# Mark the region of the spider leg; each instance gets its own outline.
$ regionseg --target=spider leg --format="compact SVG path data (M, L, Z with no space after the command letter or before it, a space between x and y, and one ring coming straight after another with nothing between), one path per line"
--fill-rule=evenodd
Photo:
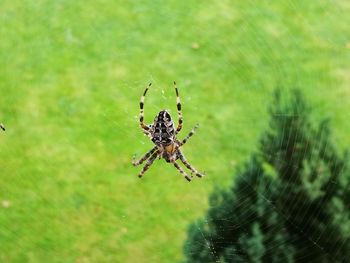
M140 103L140 115L139 119L140 123L140 127L144 130L145 134L149 134L149 132L150 128L144 123L144 100L148 90L152 83L148 83L150 84L145 88L143 95L141 96Z
M132 161L133 166L136 166L141 164L151 156L157 148L157 146L154 147L145 154L142 158L137 161L135 160L135 156L133 156Z
M140 179L152 164L157 157L159 153L157 152L159 151L155 152L154 152L150 158L149 158L139 174L138 175L138 176Z
M185 144L189 138L193 136L194 135L196 130L199 126L199 124L196 124L194 127L184 139L182 140L181 145L181 146Z
M175 167L181 174L186 180L190 182L191 180L191 179L183 170L176 162L173 162L173 164Z
M181 108L181 104L179 95L178 90L176 86L176 82L174 80L174 86L176 94L176 98L178 118L178 122L177 127L175 133L176 134L181 130L183 121L182 113Z
M180 150L178 151L178 155L182 163L190 170L192 171L190 172L196 175L196 176L201 178L201 177L205 176L204 175L200 173L193 167L189 164Z

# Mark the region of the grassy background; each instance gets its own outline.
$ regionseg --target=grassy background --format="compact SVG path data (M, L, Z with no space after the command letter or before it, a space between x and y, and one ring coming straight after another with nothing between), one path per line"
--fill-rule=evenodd
M251 151L255 149L259 134L266 127L267 109L272 97L271 92L277 86L302 88L312 106L315 118L331 117L336 142L343 148L350 146L350 16L350 4L348 0L318 1L169 1L85 1L18 1L2 0L0 4L0 120L8 130L0 133L0 262L176 262L182 259L182 245L188 223L201 215L207 206L207 195L215 184L225 186L230 182L235 166L245 160ZM175 98L171 83L177 81L183 103L184 125L182 137L198 122L201 126L197 133L184 148L187 159L198 169L207 173L207 177L187 183L174 168L162 161L155 162L142 180L136 176L140 168L135 168L130 165L131 155L142 156L152 145L138 128L138 102L144 87L150 80L154 83L146 99L146 121L150 122L161 108L166 108L175 113Z

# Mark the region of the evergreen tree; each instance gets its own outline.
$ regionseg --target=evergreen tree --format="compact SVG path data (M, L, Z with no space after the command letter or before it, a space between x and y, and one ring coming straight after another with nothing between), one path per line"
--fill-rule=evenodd
M262 135L259 150L243 168L235 175L233 187L227 191L215 189L209 200L210 207L204 219L191 225L184 249L187 262L196 263L215 262L350 262L350 172L347 155L340 155L330 140L330 131L328 121L323 121L316 127L310 120L310 111L299 91L295 91L289 99L284 100L277 90L270 114L269 129Z

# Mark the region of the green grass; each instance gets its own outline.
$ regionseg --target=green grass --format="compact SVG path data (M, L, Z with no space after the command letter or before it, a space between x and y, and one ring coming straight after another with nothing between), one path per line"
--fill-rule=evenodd
M229 184L235 168L255 149L260 133L266 125L268 104L272 101L271 93L276 86L301 88L312 105L315 118L331 117L335 140L342 149L350 146L350 111L350 5L348 0L326 1L218 1L214 3L199 1L152 1L137 4L130 1L0 1L0 120L8 129L0 134L0 262L176 262L182 259L182 247L188 223L202 215L207 206L207 195L215 185L225 186ZM153 85L146 99L146 121L150 122L161 108L169 108L175 117L175 98L171 82L177 80L183 103L184 125L182 137L198 122L202 126L184 148L188 160L198 169L207 173L205 178L188 183L169 165L162 161L156 162L141 181L136 176L140 168L131 167L130 160L135 152L139 157L153 145L139 131L137 120L139 98L145 85L152 80ZM192 48L192 43L198 43L199 49Z

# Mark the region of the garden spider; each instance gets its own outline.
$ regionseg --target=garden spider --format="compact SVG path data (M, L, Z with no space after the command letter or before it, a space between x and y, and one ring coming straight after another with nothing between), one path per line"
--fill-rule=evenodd
M138 176L141 178L157 157L165 159L167 163L172 163L177 170L183 175L186 180L191 181L192 175L188 176L185 172L175 161L179 158L183 164L194 174L199 177L203 176L187 162L183 154L180 149L195 132L198 127L198 124L194 127L186 137L181 141L177 140L176 137L177 133L181 130L183 121L181 109L181 105L178 90L174 80L174 86L176 94L177 103L178 121L177 127L175 128L169 113L165 110L160 111L155 118L153 124L147 125L144 122L144 99L148 90L151 85L151 83L147 86L140 100L140 126L145 134L151 139L155 146L144 155L140 160L136 161L134 156L131 164L135 166L142 164L146 159L147 161Z

